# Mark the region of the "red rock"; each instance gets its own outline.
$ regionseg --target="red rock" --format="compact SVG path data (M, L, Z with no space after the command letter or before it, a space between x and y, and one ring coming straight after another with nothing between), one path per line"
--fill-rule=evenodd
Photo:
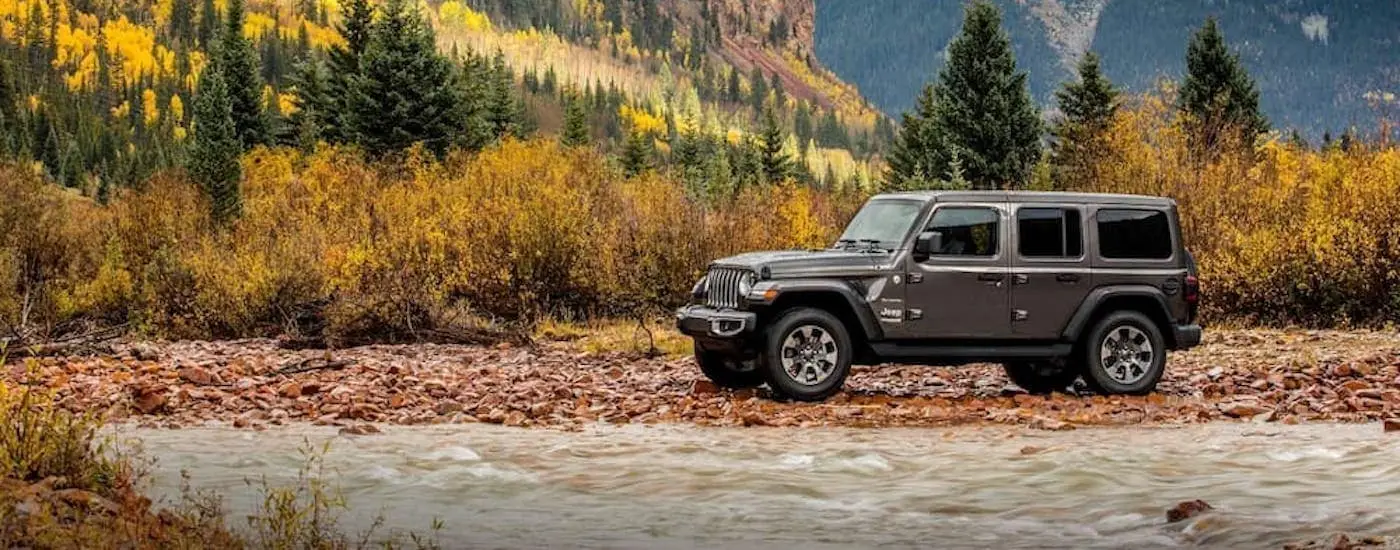
M1055 419L1044 417L1036 417L1030 422L1029 426L1034 429L1057 431L1073 430L1074 426L1068 423Z
M692 385L691 392L692 394L703 395L718 394L720 390L714 383L708 380L701 379L695 381Z
M211 385L221 385L225 382L216 374L203 367L195 366L182 368L178 372L179 378L185 381L193 384L206 386Z
M1238 418L1251 417L1271 411L1255 401L1235 401L1237 402L1223 403L1218 406L1219 410L1224 414L1231 417Z
M301 385L301 391L302 395L314 395L320 392L322 388L321 385L315 382L307 382L302 384Z
M75 489L65 489L53 492L53 497L72 506L79 507L92 511L115 515L121 510L116 502L85 490Z
M377 427L371 424L365 424L355 424L342 427L338 432L339 434L346 435L368 435L381 433L381 430Z
M402 394L395 394L390 398L389 403L389 407L392 409L398 409L403 407L407 403L407 398Z
M446 416L463 410L463 407L460 403L452 401L438 403L434 410L440 416Z
M1383 428L1384 432L1393 432L1400 431L1400 418L1391 418L1383 421Z
M167 404L168 399L163 391L153 391L140 394L136 399L134 404L137 410L144 414L153 414L164 409Z
M769 424L768 420L763 415L756 412L750 412L742 415L742 422L744 426L765 426Z
M300 383L293 381L283 386L278 390L278 394L285 398L294 399L301 397L304 391L303 387Z
M1167 510L1166 515L1166 519L1168 523L1176 523L1196 516L1214 508L1204 501L1198 499L1190 501L1184 501Z

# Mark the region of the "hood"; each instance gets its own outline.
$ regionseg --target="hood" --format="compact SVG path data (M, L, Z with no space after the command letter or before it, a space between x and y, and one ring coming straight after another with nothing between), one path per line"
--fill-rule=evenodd
M730 267L748 268L759 274L767 267L773 279L807 276L869 276L889 268L895 257L895 253L864 252L834 249L813 250L783 250L750 252L715 260L712 265Z

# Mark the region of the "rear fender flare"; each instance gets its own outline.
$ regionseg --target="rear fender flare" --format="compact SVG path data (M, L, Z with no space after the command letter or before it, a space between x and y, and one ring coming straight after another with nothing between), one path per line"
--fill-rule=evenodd
M1170 310L1167 304L1167 298L1161 289L1147 285L1117 285L1095 289L1085 299L1070 319L1061 335L1065 341L1076 342L1084 332L1089 329L1088 325L1101 305L1113 298L1125 297L1146 298L1157 305L1158 311L1142 312L1153 318L1171 319ZM1170 333L1172 326L1161 327L1165 338L1172 338Z

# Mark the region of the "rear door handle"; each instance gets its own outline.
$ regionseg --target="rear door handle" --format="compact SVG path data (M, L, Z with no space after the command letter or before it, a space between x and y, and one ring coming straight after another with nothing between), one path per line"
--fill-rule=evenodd
M1055 279L1060 282L1077 282L1080 280L1080 276L1076 274L1058 274Z
M1013 280L1015 284L1028 284L1029 280L1029 276L1026 274L1018 274L1013 274Z

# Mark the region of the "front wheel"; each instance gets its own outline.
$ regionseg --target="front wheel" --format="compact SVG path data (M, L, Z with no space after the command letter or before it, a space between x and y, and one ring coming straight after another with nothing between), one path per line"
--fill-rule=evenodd
M754 365L755 361L743 361L715 351L708 351L697 345L694 348L695 358L703 374L718 387L733 389L743 389L756 387L762 384L764 380L763 373Z
M1058 391L1063 391L1073 384L1079 374L1072 369L1052 361L1029 361L1023 362L1008 363L1004 365L1005 372L1010 380L1017 386L1032 394L1042 395Z
M842 322L828 312L813 308L795 308L782 314L768 327L764 349L762 367L770 387L777 396L799 401L821 401L839 391L849 373L853 357L851 338Z
M1145 395L1153 391L1164 372L1166 355L1165 341L1158 326L1144 314L1134 311L1118 311L1110 314L1096 324L1085 339L1083 354L1086 362L1084 376L1086 384L1097 393L1110 394Z

